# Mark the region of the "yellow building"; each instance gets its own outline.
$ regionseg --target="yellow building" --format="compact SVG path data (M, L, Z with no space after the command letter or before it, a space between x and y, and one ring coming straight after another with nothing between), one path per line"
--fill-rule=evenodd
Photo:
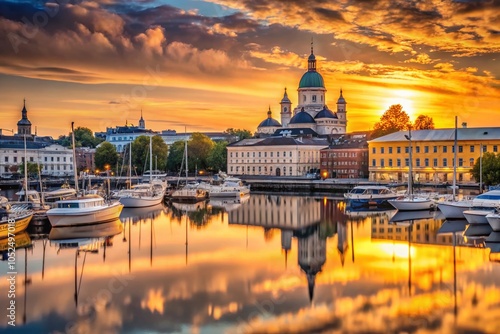
M435 183L452 182L453 178L454 145L455 129L434 129L432 130L418 130L410 132L412 137L408 139L409 131L400 131L369 141L369 177L371 181L390 182L404 182L408 180L409 164L409 147L411 142L412 150L412 168L414 181L424 183ZM500 146L500 128L490 127L492 128L458 128L457 133L457 183L478 183L479 181L474 179L469 171L480 156L480 146L483 145L483 152L489 152L498 153Z

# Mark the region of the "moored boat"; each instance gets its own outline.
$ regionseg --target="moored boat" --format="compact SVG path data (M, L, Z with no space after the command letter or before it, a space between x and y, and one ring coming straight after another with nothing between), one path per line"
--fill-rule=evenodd
M476 225L488 225L488 221L486 217L489 214L494 212L492 211L494 210L485 208L486 209L468 210L464 211L463 213L466 219L469 223L469 224Z
M353 207L374 206L378 206L383 205L388 203L388 200L394 199L398 197L398 194L393 191L389 188L385 186L379 186L368 185L364 186L357 186L347 193L344 194L344 198L346 199L348 206Z

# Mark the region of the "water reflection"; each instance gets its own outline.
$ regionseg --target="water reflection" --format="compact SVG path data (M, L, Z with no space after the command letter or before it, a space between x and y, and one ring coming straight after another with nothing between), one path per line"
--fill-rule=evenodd
M87 230L46 231L42 228L28 229L29 246L25 255L20 248L16 259L20 274L27 277L18 287L18 311L25 309L26 321L20 328L27 332L133 333L144 332L178 333L199 332L205 333L380 332L497 332L499 327L500 299L500 263L495 262L499 238L494 234L473 237L465 235L466 225L463 221L444 221L434 212L421 212L408 216L392 211L346 211L343 201L320 197L273 195L251 195L240 203L202 203L192 207L168 205L136 210L123 210L120 222ZM0 307L6 306L6 295L0 295ZM2 331L8 328L6 320L2 318L0 325ZM0 280L0 290L5 291L7 283ZM0 265L3 273L7 268L4 260ZM23 282L31 282L28 289Z

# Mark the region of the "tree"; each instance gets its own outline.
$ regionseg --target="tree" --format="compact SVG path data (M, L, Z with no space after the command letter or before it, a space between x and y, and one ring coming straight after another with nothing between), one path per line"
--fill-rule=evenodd
M99 144L105 140L98 138L94 137L94 135L91 129L84 127L77 127L75 130L75 147L86 147L95 148ZM62 135L55 141L59 144L66 147L71 147L71 132L66 136Z
M207 169L208 165L207 159L209 155L215 144L209 137L201 133L193 133L190 140L188 142L188 154L189 170L193 170Z
M226 171L227 161L227 152L226 148L228 144L226 141L216 142L207 159L208 167L211 170L216 172L221 171Z
M178 171L180 170L184 154L184 150L185 142L183 141L177 141L170 145L169 150L167 162L167 170L172 171Z
M495 185L500 183L500 154L496 154L491 152L485 152L482 157L482 181L484 185ZM478 158L475 163L473 167L470 171L476 181L480 181L480 169L481 165L480 158Z
M229 128L223 132L232 136L232 138L230 141L230 143L245 139L250 138L252 137L252 133L248 130L242 129L237 129Z
M27 174L33 176L38 176L39 170L40 169L40 173L43 168L43 167L40 163L40 167L38 165L37 163L29 162L27 162ZM19 165L18 172L24 175L24 163L22 163Z
M411 129L420 130L434 129L434 123L432 118L426 115L419 115L415 121Z
M372 133L372 138L376 138L408 128L410 124L410 120L409 115L405 112L400 104L395 105L391 105L384 113L381 117L379 122L374 125L374 129Z
M150 136L138 136L132 144L132 164L136 167L136 171L141 174L150 169L149 166L150 159L149 154ZM160 136L156 135L151 138L152 146L152 163L153 169L165 170L167 166L168 147L164 141Z
M106 165L113 167L117 165L119 155L116 150L115 146L108 142L104 142L96 149L95 156L95 164L97 169L104 170Z

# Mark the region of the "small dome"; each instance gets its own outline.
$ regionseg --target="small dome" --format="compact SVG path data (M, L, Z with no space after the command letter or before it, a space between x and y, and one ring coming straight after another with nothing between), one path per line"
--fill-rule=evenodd
M31 122L27 119L22 119L18 121L17 125L31 125Z
M316 123L313 117L308 113L304 111L304 108L302 108L302 110L294 116L291 119L289 123L290 124L298 124L311 123L315 124Z
M308 58L308 61L316 60L315 57L316 56L312 53L311 53Z
M322 77L318 72L314 71L307 71L309 72L304 73L299 83L299 88L314 87L319 87L324 88L324 82Z
M291 103L291 102L288 97L287 93L287 89L285 88L284 96L283 97L280 103L280 104Z
M335 114L330 110L329 110L327 106L325 105L323 109L319 112L318 113L315 117L315 119L324 118L331 118L338 119L337 115Z
M276 120L272 118L272 113L269 106L269 109L267 113L268 117L263 121L259 124L258 128L265 127L281 127L281 124Z
M342 94L342 90L340 90L340 96L337 102L337 104L346 104L346 102Z

